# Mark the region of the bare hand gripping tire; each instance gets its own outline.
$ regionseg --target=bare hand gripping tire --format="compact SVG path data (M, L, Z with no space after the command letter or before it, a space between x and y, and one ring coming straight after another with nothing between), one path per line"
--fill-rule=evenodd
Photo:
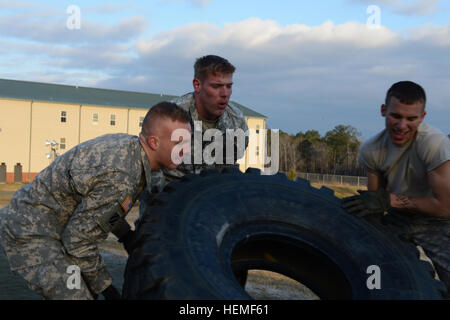
M152 207L143 218L136 231L125 272L123 295L124 299L251 299L234 276L250 269L260 269L278 272L301 282L323 299L442 299L443 284L432 278L433 270L429 264L418 259L418 252L415 246L383 231L386 227L376 221L368 222L348 215L339 208L340 202L329 188L313 189L306 180L289 181L283 174L264 176L257 170L249 170L244 174L231 168L221 173L211 170L198 175L186 175L182 181L169 184L164 191L152 199ZM381 289L369 289L367 285L371 278L370 266L378 266L381 277Z

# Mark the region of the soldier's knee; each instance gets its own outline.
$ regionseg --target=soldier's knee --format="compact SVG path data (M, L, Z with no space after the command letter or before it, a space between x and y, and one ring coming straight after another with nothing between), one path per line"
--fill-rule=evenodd
M92 300L93 298L82 277L79 268L71 268L72 266L64 259L57 259L42 264L24 268L17 269L17 273L24 278L31 289L46 299L57 300Z

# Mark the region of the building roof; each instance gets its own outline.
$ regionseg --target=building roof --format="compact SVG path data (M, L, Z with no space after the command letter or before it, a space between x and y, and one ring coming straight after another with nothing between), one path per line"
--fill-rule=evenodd
M24 100L55 102L76 104L89 105L97 105L101 106L139 108L146 109L160 102L170 100L178 97L174 95L157 94L106 89L105 89L45 83L5 79L0 79L0 98L8 98ZM229 102L238 107L246 117L268 118L256 112L235 102L231 101Z
M267 117L259 113L244 106L236 102L232 101L229 103L237 107L243 112L244 116L256 118L262 118L267 119Z

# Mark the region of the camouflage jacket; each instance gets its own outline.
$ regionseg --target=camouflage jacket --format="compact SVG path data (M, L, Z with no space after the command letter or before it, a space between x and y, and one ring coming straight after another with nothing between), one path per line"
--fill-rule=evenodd
M15 193L9 205L2 209L0 222L2 243L19 243L21 247L20 253L12 246L4 246L12 270L44 263L49 257L39 256L39 246L45 246L46 241L61 241L62 249L80 269L87 284L95 293L99 293L111 284L112 280L99 253L97 242L105 239L110 231L98 222L106 215L121 206L125 216L133 204L132 200L137 198L137 192L141 191L145 184L150 178L150 168L148 159L140 144L138 137L125 134L109 134L82 143L57 158L46 168L38 174L31 184L24 186Z
M196 122L200 121L195 103L194 93L189 93L171 101L190 113L192 131L191 142L191 159L190 164L182 163L174 170L163 169L162 171L155 171L152 175L152 179L154 190L160 191L166 183L174 180L178 180L184 175L188 173L193 173L197 174L206 169L218 169L219 171L226 166L236 165L236 161L244 156L248 143L248 127L245 118L240 109L231 104L228 104L223 115L219 117L216 123L216 129L222 134L223 158L220 162L211 164L205 162L203 156L203 151L215 140L203 141L203 133L202 126ZM244 144L241 149L234 142L232 148L233 152L232 156L227 158L226 145L226 140L227 130L236 130L242 128L242 132L246 133ZM196 139L201 139L201 147L196 147L195 143ZM196 159L200 159L200 163L196 163Z

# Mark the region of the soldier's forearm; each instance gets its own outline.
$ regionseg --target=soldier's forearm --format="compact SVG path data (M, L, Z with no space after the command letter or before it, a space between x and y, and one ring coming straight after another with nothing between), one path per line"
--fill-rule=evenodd
M93 244L92 245L77 247L72 247L66 243L67 247L65 246L66 253L69 255L73 264L79 267L86 283L92 292L96 294L100 293L112 283L112 278L106 269L104 261L100 254L97 246ZM70 249L66 248L70 247Z
M112 284L112 278L108 271L107 272L106 268L103 268L99 270L94 272L87 272L83 273L83 277L86 282L92 293L96 294L100 294L102 292Z
M403 211L407 211L415 213L424 214L435 217L440 218L450 218L450 214L449 209L443 202L438 199L433 197L425 198L415 198L409 197L405 195L400 195L390 194L390 200L392 208L398 209Z

